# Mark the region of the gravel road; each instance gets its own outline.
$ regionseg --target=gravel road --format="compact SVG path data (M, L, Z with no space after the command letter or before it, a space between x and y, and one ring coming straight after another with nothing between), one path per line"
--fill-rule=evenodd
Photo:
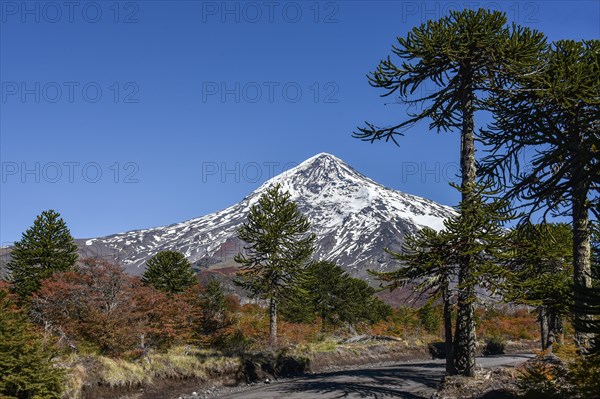
M284 380L242 388L235 392L224 393L215 397L234 399L303 399L324 398L386 398L390 397L412 399L422 399L429 398L435 391L444 373L444 360L439 360L404 363L353 370L349 370L317 374L294 379ZM504 366L511 366L524 362L534 356L527 354L519 354L477 358L477 366L488 369Z

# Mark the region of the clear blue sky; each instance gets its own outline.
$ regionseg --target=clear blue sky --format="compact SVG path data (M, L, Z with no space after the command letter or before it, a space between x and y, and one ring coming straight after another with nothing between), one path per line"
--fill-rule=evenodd
M450 9L480 6L504 10L512 20L544 31L551 40L600 38L600 1L524 1L488 2L354 1L240 2L202 1L62 2L1 0L0 5L0 135L2 170L0 193L0 242L5 245L17 239L41 211L52 208L62 213L75 237L89 237L173 223L213 212L237 202L271 176L319 152L331 152L374 180L391 187L454 206L458 196L447 184L457 170L458 134L435 135L419 125L402 138L400 148L388 143L366 144L350 137L353 130L366 120L383 124L403 119L406 109L400 105L385 105L377 90L370 87L365 77L389 51L396 38L423 21L444 15Z

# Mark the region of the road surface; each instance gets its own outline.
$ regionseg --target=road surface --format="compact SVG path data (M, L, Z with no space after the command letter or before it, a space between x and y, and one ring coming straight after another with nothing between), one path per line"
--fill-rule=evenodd
M444 373L444 359L418 362L405 363L355 370L350 370L310 375L304 377L250 387L235 393L231 393L217 397L232 399L277 399L350 398L389 398L422 399L429 398L435 391ZM490 368L519 364L533 357L533 355L521 354L490 357L482 357L477 359L477 367Z

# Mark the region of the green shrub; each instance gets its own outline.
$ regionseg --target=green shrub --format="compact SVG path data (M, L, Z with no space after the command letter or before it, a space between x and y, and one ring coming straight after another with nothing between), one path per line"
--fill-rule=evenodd
M253 340L245 336L241 330L237 329L236 331L231 334L219 336L214 343L215 347L219 350L224 354L228 356L241 356L249 352L253 344Z
M63 388L64 375L63 370L55 367L51 359L53 355L49 349L44 347L41 337L33 331L33 327L27 319L9 300L6 291L0 290L0 398L34 399L51 399L60 398Z
M433 359L445 359L446 355L446 346L445 342L433 342L428 344L428 348L429 352Z
M524 392L523 399L561 399L571 397L567 393L568 389L565 377L567 373L566 369L560 360L538 356L536 358L527 362L518 379L517 383L520 389Z
M433 307L430 303L426 303L417 312L420 322L422 326L428 333L433 334L438 334L440 329L442 319L440 314L439 307Z
M569 382L572 386L573 391L581 398L590 399L594 398L596 399L600 397L600 357L596 356L588 356L575 360L573 363L569 364L569 370L568 377Z
M483 349L483 355L485 356L500 355L505 353L505 345L506 347L505 341L501 338L496 336L486 339L484 348Z

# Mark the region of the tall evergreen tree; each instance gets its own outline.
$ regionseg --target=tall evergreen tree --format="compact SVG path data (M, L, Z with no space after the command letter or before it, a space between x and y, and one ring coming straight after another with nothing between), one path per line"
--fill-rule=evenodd
M600 40L581 41L562 40L553 44L550 50L540 54L539 69L534 73L512 77L507 88L499 92L490 100L490 107L496 115L494 122L482 133L482 139L491 146L491 154L484 159L485 170L509 188L506 195L520 200L531 213L539 210L571 216L573 231L573 270L574 288L576 292L591 287L591 264L589 215L593 211L598 218L600 175ZM582 347L586 347L589 336L579 331L577 335ZM533 156L523 168L522 156L526 151ZM579 319L576 326L585 325L585 317ZM577 308L584 308L586 303L578 303Z
M18 310L11 302L5 290L0 290L0 397L10 399L55 399L60 398L63 390L64 372L52 363L53 352L48 348L44 347L42 339L34 330L34 326L29 322L27 317Z
M182 253L175 251L160 251L146 262L147 267L142 276L142 282L164 292L171 293L180 293L197 283L194 270L189 262Z
M460 159L462 180L462 202L467 203L474 194L476 181L475 142L475 111L485 108L485 98L505 79L505 75L529 73L536 64L538 53L546 46L544 36L539 32L517 26L507 27L507 19L503 13L481 9L476 11L471 10L455 11L437 21L430 21L412 29L405 38L398 38L398 46L394 46L392 52L401 62L399 67L389 57L381 62L369 79L372 86L386 90L385 96L397 94L401 103L422 105L423 109L419 113L410 114L408 119L396 125L381 128L369 123L354 136L371 142L381 139L396 141L395 135L403 135L405 130L425 119L430 119L429 127L438 131L461 131ZM468 303L469 294L460 292L458 298L459 328L473 326L473 308ZM467 367L458 371L462 374L470 376L474 375L474 359L466 359L472 351L466 347L468 341L458 340L456 357ZM470 259L466 254L461 260L459 278L462 287L471 280ZM408 99L428 82L433 84L439 89L432 94ZM465 336L473 336L475 331L467 331Z
M7 264L14 291L22 297L27 297L39 289L42 280L49 277L54 273L70 270L75 266L78 257L77 252L77 247L64 221L58 212L48 210L39 215L34 222L33 226L23 233L21 240L15 243L14 249L11 253L11 259Z
M235 283L249 291L251 295L269 300L270 335L271 343L275 344L277 340L277 309L279 302L293 291L293 289L306 274L306 267L313 254L316 237L314 233L309 233L310 224L306 217L299 211L296 203L291 200L289 192L283 192L280 185L276 184L269 188L250 209L247 222L238 229L238 238L247 243L243 251L235 256L235 261L243 265Z
M477 298L475 289L477 285L492 291L496 290L505 273L499 262L499 257L504 251L506 244L506 235L503 226L506 222L514 218L507 201L497 199L489 201L487 197L497 193L487 192L485 186L477 186L475 190L460 203L458 209L458 217L448 219L445 223L448 238L459 266L458 275L458 305L455 332L455 367L460 374L471 376L474 374L475 360L475 330L474 309Z
M413 289L417 292L418 297L427 296L428 304L441 300L443 304L443 315L445 342L446 364L446 373L450 375L456 374L454 363L454 356L452 324L452 311L451 298L453 294L450 288L450 283L457 275L458 268L446 234L426 227L415 234L406 237L400 253L389 252L400 262L401 267L395 271L387 272L368 271L381 281L384 287L390 291L410 283L414 283Z
M552 351L553 344L559 341L563 331L563 316L569 312L572 298L571 292L572 288L572 228L566 224L521 224L511 233L507 250L502 254L504 267L509 272L502 286L503 296L505 300L537 307L542 350Z
M476 186L475 194L459 204L457 215L445 220L443 230L439 232L426 228L413 236L409 236L404 244L402 253L392 254L404 267L392 272L374 274L381 280L388 283L387 288L393 289L411 282L417 284L413 287L420 293L427 295L430 302L441 298L444 304L443 314L446 346L446 370L448 374L456 374L471 375L475 367L475 318L461 317L460 306L458 309L454 335L452 331L451 297L450 282L458 277L457 296L463 300L463 305L469 313L474 313L474 306L477 299L475 288L480 286L494 291L505 274L498 261L506 246L506 234L503 229L503 224L512 218L507 202L500 200L486 201L485 197L489 195L482 186ZM469 271L469 275L464 276L465 270Z

